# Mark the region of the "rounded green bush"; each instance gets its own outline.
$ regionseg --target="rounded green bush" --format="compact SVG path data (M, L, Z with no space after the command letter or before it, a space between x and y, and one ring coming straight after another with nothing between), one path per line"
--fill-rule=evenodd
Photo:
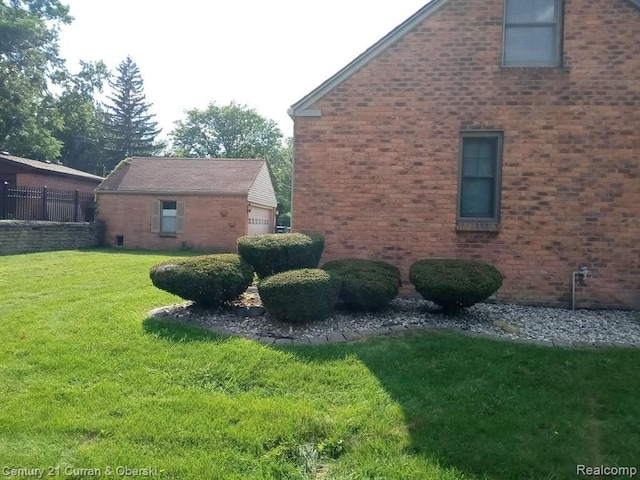
M498 290L503 283L503 275L493 266L479 261L460 259L423 259L415 262L410 268L409 277L411 282L424 299L431 301L442 307L446 311L451 312L471 306L486 299Z
M350 258L328 262L323 265L322 269L338 275L342 280L339 297L348 309L356 311L377 311L382 309L397 296L401 284L400 273L398 268L384 261Z
M300 269L287 271L270 276L261 281L258 286L258 291L264 307L273 316L282 321L293 323L302 323L321 320L331 313L337 301L341 283L340 278L326 271L318 269Z
M161 262L150 269L150 277L154 286L187 300L191 300L203 306L212 306L221 304L235 299L246 290L253 280L253 269L238 254L217 254L212 255L174 259Z
M285 271L306 268L316 269L318 265L324 248L324 239L321 235L311 234L293 233L291 234L270 234L246 236L238 238L238 252L243 259L253 267L258 277L262 278Z

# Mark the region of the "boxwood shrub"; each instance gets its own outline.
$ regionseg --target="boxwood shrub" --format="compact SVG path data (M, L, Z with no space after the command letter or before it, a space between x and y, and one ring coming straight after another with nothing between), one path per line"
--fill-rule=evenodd
M271 275L289 270L308 268L317 269L324 247L324 239L321 235L311 234L294 233L290 234L268 234L239 237L238 242L238 254L253 267L258 277L263 278Z
M258 285L258 291L264 307L273 316L282 321L293 323L302 323L321 320L331 313L337 301L340 288L340 277L320 269L297 269L275 274L260 281Z
M416 262L410 267L409 277L416 290L421 294L424 299L434 302L448 312L453 312L473 305L486 299L499 289L503 281L503 275L493 266L476 260L454 259L424 259Z
M328 262L321 268L337 275L342 279L339 297L347 309L357 311L377 311L382 309L397 296L401 282L399 269L393 265L383 261L364 259L349 258Z
M246 290L253 280L253 269L238 254L217 254L212 255L174 259L161 262L150 269L150 277L153 284L159 288L187 300L191 300L203 306L212 306L221 304L235 299Z

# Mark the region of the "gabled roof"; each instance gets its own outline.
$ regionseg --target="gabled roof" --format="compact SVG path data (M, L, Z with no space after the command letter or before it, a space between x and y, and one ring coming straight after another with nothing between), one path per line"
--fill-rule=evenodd
M338 86L367 64L394 43L403 37L450 0L431 0L427 4L381 39L364 52L354 60L307 95L297 102L288 110L288 114L293 118L297 116L320 116L320 111L308 108L337 86ZM640 0L627 0L636 6L640 8Z
M318 116L321 112L307 109L331 90L342 83L376 57L394 43L399 40L423 21L450 0L432 0L364 52L341 70L331 77L310 93L291 106L288 112L291 117L300 116Z
M210 159L151 157L133 157L122 162L97 188L96 192L151 193L204 193L238 195L247 195L260 171L266 162L262 159Z
M103 177L98 176L62 165L38 161L19 157L7 154L0 154L0 162L9 162L22 167L32 170L44 172L50 172L56 174L76 177L86 180L92 180L97 183L103 180Z

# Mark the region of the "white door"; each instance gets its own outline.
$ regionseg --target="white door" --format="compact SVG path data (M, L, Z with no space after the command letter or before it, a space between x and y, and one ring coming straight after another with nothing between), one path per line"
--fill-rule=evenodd
M248 215L249 222L248 229L248 234L251 235L273 233L273 229L271 223L272 210L267 208L263 208L251 205L250 207L250 211Z

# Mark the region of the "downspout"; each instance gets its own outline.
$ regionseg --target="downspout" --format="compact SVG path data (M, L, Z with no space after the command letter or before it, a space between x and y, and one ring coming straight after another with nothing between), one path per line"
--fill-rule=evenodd
M577 281L581 285L586 285L586 281L587 277L591 276L591 272L586 265L580 264L577 270L572 273L572 293L571 297L572 311L575 311L576 291L576 285Z

